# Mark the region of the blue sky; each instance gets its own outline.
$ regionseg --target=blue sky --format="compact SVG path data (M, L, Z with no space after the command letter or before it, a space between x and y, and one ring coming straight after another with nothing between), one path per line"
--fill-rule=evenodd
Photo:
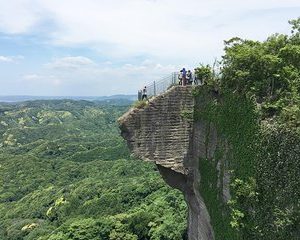
M54 0L0 0L0 95L64 95L97 96L117 94L133 94L146 83L159 78L182 67L193 68L200 63L210 63L222 55L223 41L235 36L252 39L263 40L269 35L276 32L283 33L289 33L290 29L287 21L300 16L300 0L253 0L248 2L233 0L213 0L209 1L197 0Z

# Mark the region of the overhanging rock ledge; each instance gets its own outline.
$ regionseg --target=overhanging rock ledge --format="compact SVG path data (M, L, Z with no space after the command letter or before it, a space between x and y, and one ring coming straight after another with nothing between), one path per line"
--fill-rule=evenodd
M194 124L193 116L195 101L193 94L193 87L189 86L174 86L164 93L150 100L148 104L142 108L132 108L119 119L121 134L126 141L132 153L137 157L146 161L155 162L163 178L169 185L182 191L184 195L189 209L188 226L188 236L190 240L209 240L214 239L214 236L209 215L204 202L199 192L199 182L200 178L198 162L200 153L207 150L201 150L201 144L206 137L204 132L199 134L199 128L201 131L201 126Z

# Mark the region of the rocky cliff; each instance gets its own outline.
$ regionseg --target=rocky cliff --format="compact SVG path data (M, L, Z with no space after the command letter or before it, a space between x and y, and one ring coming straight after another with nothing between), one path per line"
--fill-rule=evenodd
M153 99L143 108L133 108L119 119L119 122L122 136L126 139L130 149L135 156L147 161L155 162L163 178L169 185L182 191L184 195L189 209L188 226L188 235L190 240L203 240L214 239L214 235L207 209L199 190L199 157L208 157L213 156L217 145L221 143L218 139L215 128L209 124L202 122L198 122L194 123L193 114L194 116L195 99L193 95L193 88L188 86L186 87L177 86L172 88L165 93Z

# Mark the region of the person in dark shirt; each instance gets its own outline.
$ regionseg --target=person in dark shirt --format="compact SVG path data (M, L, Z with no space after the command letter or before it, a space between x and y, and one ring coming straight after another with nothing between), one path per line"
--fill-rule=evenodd
M142 100L146 99L147 100L148 100L147 95L147 90L146 86L145 86L142 91Z
M186 84L188 85L192 85L193 80L192 77L192 72L189 70L188 69L186 76L186 82L187 80Z

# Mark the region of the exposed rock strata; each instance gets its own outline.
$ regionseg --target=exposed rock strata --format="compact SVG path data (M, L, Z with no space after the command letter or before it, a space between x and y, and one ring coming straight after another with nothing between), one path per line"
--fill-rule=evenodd
M165 93L151 100L146 107L139 109L132 109L119 119L120 127L122 136L126 139L129 147L135 156L147 161L152 161L156 163L161 174L164 179L169 185L182 191L184 195L189 208L188 233L190 240L209 240L214 239L214 237L209 215L203 200L199 192L199 157L208 157L213 155L217 145L217 138L214 134L214 128L200 122L194 124L193 115L195 101L192 92L192 87L186 87L176 86ZM207 140L207 129L211 129L211 139Z
M185 116L193 112L194 103L194 99L191 92L192 89L187 87L175 87L163 94L158 96L150 102L145 108L139 109L134 108L119 119L122 136L127 140L129 148L135 156L147 161L153 161L157 164L181 173L185 173L184 163L188 161L189 155L189 146L192 134L192 130L193 120Z

